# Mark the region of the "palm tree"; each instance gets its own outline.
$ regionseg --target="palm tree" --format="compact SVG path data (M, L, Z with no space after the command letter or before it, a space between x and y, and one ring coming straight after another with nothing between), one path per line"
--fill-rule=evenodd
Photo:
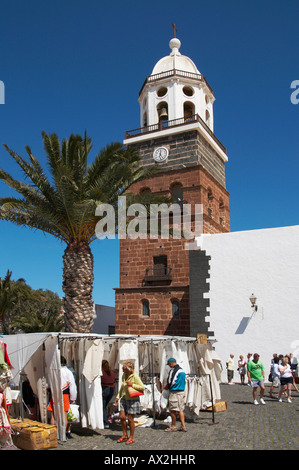
M72 134L61 142L56 134L42 133L43 142L51 181L37 159L33 155L30 148L26 145L27 161L4 144L6 149L19 166L28 182L19 181L0 168L0 179L17 192L21 197L12 197L0 198L0 219L6 220L18 225L40 230L52 236L66 244L63 259L63 280L65 323L65 331L74 332L90 332L92 328L94 307L92 298L93 280L93 257L90 245L96 238L95 227L100 218L95 215L96 207L103 202L117 207L118 197L125 194L129 196L128 188L134 183L153 174L154 169L146 169L139 164L140 158L134 150L125 148L121 143L112 143L101 150L89 165L88 157L92 147L91 140L85 133L84 137ZM135 199L131 194L131 202Z

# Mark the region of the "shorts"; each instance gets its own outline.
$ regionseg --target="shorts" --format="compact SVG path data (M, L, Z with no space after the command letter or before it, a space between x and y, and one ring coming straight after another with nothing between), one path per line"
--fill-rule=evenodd
M64 411L67 412L69 411L70 405L69 394L63 394L63 397ZM54 412L53 402L52 397L48 406L48 410Z
M139 398L135 399L127 399L124 397L122 397L119 402L119 409L120 411L124 411L127 414L133 414L131 415L139 414L140 412L140 402Z
M170 390L169 397L169 409L173 411L184 411L186 399L185 401L185 391L171 392Z
M281 385L293 384L293 377L281 377L280 379Z
M229 381L231 381L233 379L234 375L234 371L232 370L227 370L227 376Z
M252 380L251 383L252 388L255 388L259 386L264 386L264 381L262 380Z

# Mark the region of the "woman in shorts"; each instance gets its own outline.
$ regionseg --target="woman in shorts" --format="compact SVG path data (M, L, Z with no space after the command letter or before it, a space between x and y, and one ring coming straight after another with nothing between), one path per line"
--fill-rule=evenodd
M279 387L280 387L280 378L279 363L279 359L280 358L276 357L273 359L273 363L271 365L271 370L272 384L270 389L269 396L272 397L273 389Z
M244 385L245 381L246 369L246 359L245 361L243 355L240 355L239 357L238 366L238 370L240 375L241 385Z
M123 366L122 384L116 398L115 405L119 403L120 417L123 434L121 438L116 442L120 443L124 442L127 444L135 443L134 436L135 425L134 420L134 415L140 413L140 401L139 396L135 397L130 397L129 388L130 387L139 392L143 392L145 387L140 378L134 371L134 363L131 361L124 361ZM126 419L128 419L130 435L127 434L127 423Z
M282 403L282 399L281 397L283 393L283 392L287 392L287 399L288 403L292 403L291 398L291 390L293 383L293 377L291 372L291 368L287 357L286 356L282 358L282 362L279 366L280 377L281 387L278 396L278 401Z

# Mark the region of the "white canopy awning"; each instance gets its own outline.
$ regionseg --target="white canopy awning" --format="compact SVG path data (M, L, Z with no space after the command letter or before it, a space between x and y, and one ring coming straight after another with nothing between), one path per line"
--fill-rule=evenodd
M12 381L15 385L19 385L19 376L21 372L26 365L30 360L33 355L38 349L46 340L50 336L56 333L33 333L31 334L3 335L3 342L7 344L7 352L11 363L13 367L11 371L12 375Z

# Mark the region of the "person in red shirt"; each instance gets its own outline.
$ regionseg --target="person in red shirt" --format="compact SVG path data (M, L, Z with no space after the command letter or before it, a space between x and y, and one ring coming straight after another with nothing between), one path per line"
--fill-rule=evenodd
M113 370L111 370L110 366L107 360L102 360L102 374L101 378L102 390L103 414L104 428L109 428L109 424L107 412L107 406L113 396L115 379L115 374Z

